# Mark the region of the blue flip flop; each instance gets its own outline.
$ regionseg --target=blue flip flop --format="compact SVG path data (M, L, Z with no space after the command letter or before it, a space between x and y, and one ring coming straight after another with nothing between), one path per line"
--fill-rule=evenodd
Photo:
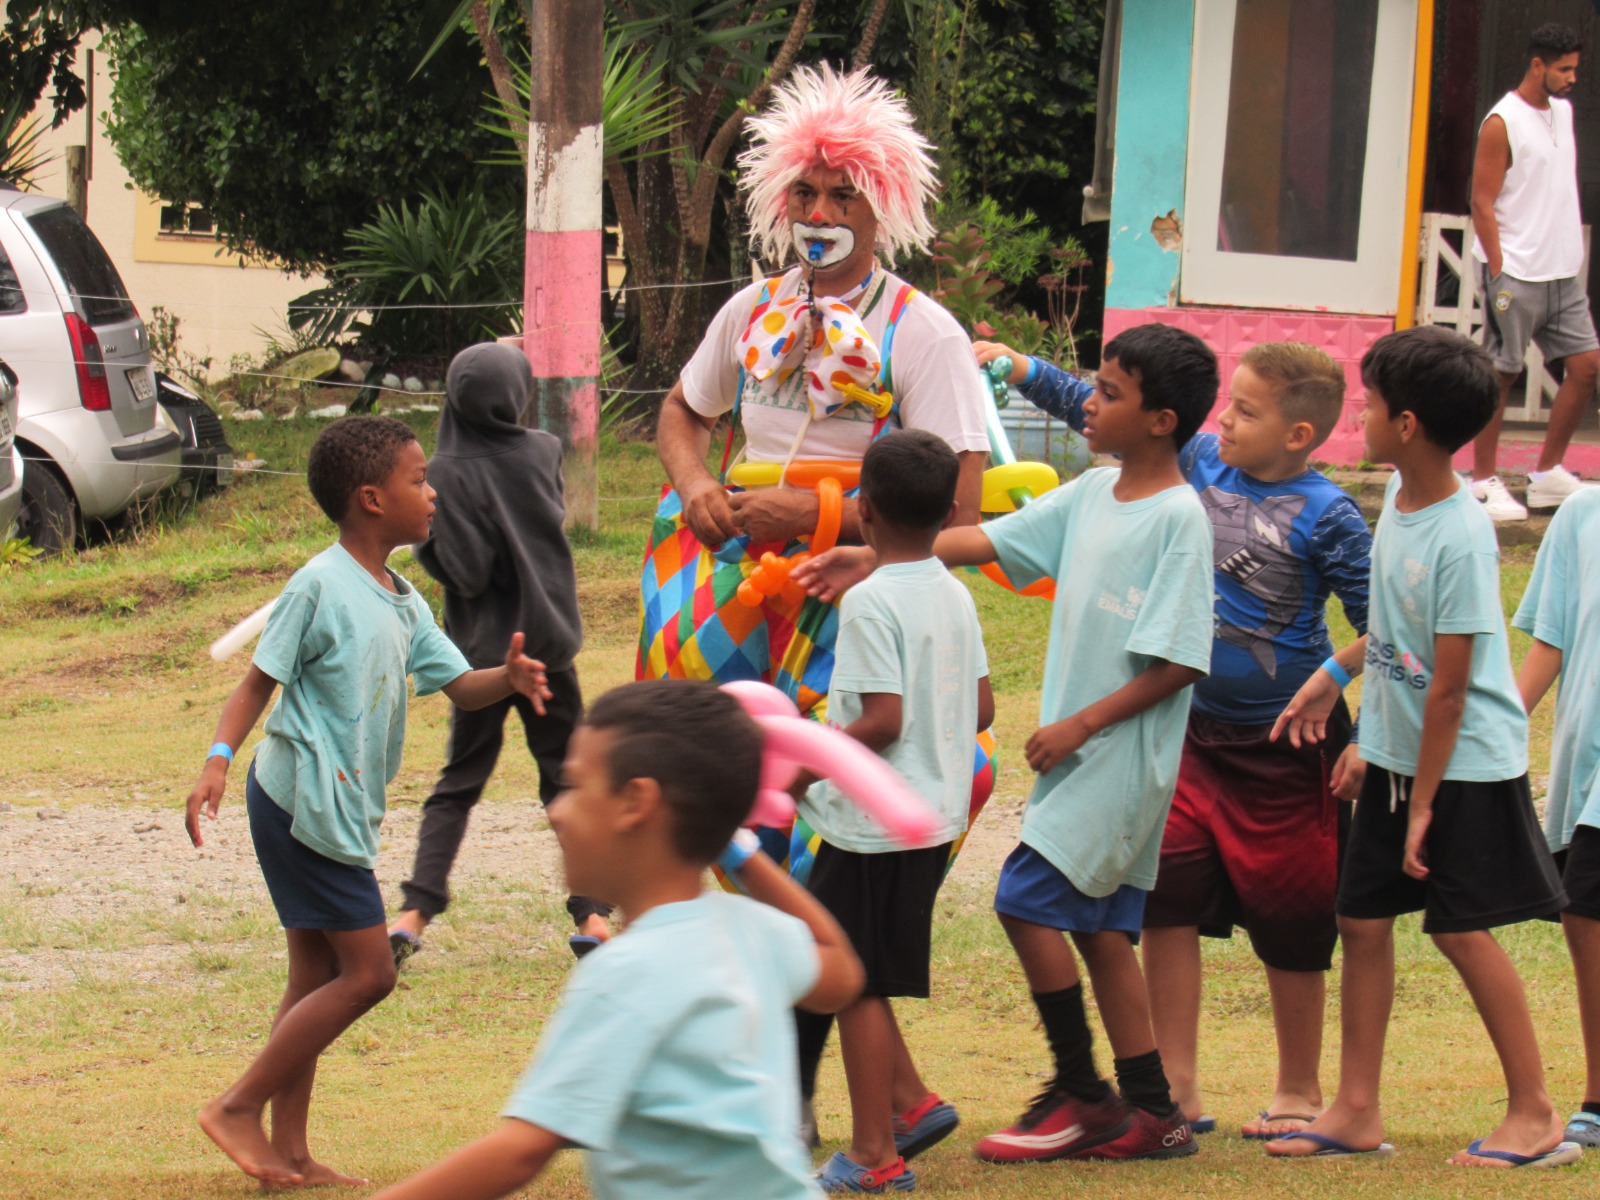
M1267 1110L1258 1110L1258 1121L1263 1124L1280 1121L1299 1120L1309 1124L1316 1119L1315 1115L1300 1113L1272 1113ZM1287 1136L1287 1133L1279 1133L1245 1132L1241 1130L1242 1139L1250 1140L1271 1141Z
M591 935L579 934L569 935L569 947L576 958L580 959L597 949L602 943L602 939Z
M1553 1167L1577 1163L1583 1156L1583 1149L1577 1142L1563 1141L1551 1150L1538 1155L1524 1155L1508 1151L1486 1150L1481 1148L1484 1139L1478 1139L1468 1143L1467 1152L1477 1157L1494 1159L1507 1162L1514 1168L1531 1167Z
M1217 1121L1214 1116L1202 1115L1189 1122L1193 1134L1198 1135L1213 1133L1217 1128Z
M1277 1141L1306 1140L1320 1147L1311 1154L1294 1156L1274 1155L1270 1157L1281 1159L1306 1158L1360 1157L1372 1159L1387 1159L1396 1152L1393 1144L1385 1142L1374 1148L1365 1150L1354 1148L1336 1139L1309 1131L1295 1131L1273 1139Z

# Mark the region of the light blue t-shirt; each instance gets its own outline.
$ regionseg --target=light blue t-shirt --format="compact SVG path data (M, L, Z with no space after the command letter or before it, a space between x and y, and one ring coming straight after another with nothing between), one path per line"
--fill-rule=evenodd
M1058 722L1120 688L1161 660L1207 672L1212 654L1212 532L1205 511L1191 487L1175 486L1145 499L1122 503L1113 495L1118 469L1094 469L1020 510L983 526L1007 575L1018 588L1047 575L1057 582L1041 697L1040 725ZM1082 748L1036 780L1024 819L1021 838L1088 896L1105 897L1124 884L1148 890L1154 886L1164 826L1176 782L1192 688L1184 688L1154 706L1093 736Z
M1411 514L1398 511L1395 502L1401 475L1391 477L1373 542L1368 641L1364 670L1360 750L1363 760L1405 777L1415 776L1427 693L1433 677L1436 637L1441 634L1474 635L1465 712L1444 779L1474 782L1493 782L1518 778L1527 772L1527 719L1514 682L1500 589L1499 550L1492 523L1464 484L1450 497Z
M404 579L390 571L399 594L386 590L337 542L294 573L273 609L254 653L254 664L283 687L268 720L255 759L257 782L293 818L292 835L325 857L370 869L376 866L386 785L399 769L404 738L408 675L414 675L418 696L436 692L470 669L465 659L438 627L427 604Z
M1544 827L1551 850L1566 849L1578 824L1600 827L1600 488L1587 488L1564 501L1546 531L1526 593L1512 623L1563 653L1552 743Z
M809 1200L821 1194L810 1177L808 1152L801 1142L793 1005L814 987L820 968L815 942L802 922L744 897L709 892L694 900L655 907L580 962L502 1116L528 1121L582 1147L596 1200L651 1200L670 1196L767 1200Z
M879 692L902 697L901 736L883 751L883 757L943 819L942 830L925 844L931 847L955 840L966 831L972 788L971 779L978 710L978 681L989 674L980 627L971 593L933 557L919 562L884 565L842 598L828 706L829 722L843 728L862 716L862 696ZM902 849L828 780L813 785L800 807L807 822L832 846L861 854Z

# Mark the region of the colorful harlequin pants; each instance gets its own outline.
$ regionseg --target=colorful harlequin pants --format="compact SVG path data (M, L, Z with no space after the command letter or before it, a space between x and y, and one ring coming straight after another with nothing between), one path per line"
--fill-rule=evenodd
M668 487L664 492L653 523L641 574L641 628L636 669L637 679L676 678L726 681L747 679L768 682L786 693L804 715L824 721L838 625L838 607L808 597L797 610L775 596L752 608L739 601L736 590L767 550L792 555L805 547L801 542L751 547L745 538L732 539L714 552L704 547L684 523L680 497ZM820 837L799 817L791 828L758 830L769 857L788 866L792 875L804 883ZM969 827L987 801L993 786L993 738L987 731L978 737ZM964 837L952 844L952 863Z

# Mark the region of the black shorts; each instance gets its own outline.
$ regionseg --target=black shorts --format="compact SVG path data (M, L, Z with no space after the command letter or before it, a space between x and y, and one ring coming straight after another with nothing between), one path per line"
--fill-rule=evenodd
M1429 878L1418 881L1402 871L1412 780L1370 764L1356 807L1345 852L1337 904L1338 915L1358 919L1384 919L1411 912L1424 911L1423 932L1444 933L1479 931L1549 915L1566 908L1567 898L1532 808L1527 777L1490 783L1445 780L1438 789L1425 845Z
M850 939L864 967L866 978L864 994L872 996L926 998L929 994L929 968L933 906L950 858L949 844L926 849L865 853L850 852L823 841L817 850L807 885L812 894L832 915Z
M1575 827L1571 841L1567 848L1555 853L1553 858L1560 873L1568 899L1567 912L1580 917L1600 921L1600 828L1580 824Z
M279 806L258 783L253 760L246 780L246 802L252 840L268 890L283 928L350 931L385 925L386 913L374 870L330 859L292 837L293 816Z

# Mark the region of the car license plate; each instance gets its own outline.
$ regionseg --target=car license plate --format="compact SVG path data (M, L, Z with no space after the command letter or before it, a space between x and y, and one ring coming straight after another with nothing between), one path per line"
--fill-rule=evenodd
M142 403L152 401L155 395L155 385L152 373L149 368L128 369L127 377L132 390L137 401Z
M4 406L0 404L0 443L8 443L12 440L14 431L9 412Z
M234 482L235 462L235 456L231 454L223 454L218 456L216 470L218 487L228 487Z

